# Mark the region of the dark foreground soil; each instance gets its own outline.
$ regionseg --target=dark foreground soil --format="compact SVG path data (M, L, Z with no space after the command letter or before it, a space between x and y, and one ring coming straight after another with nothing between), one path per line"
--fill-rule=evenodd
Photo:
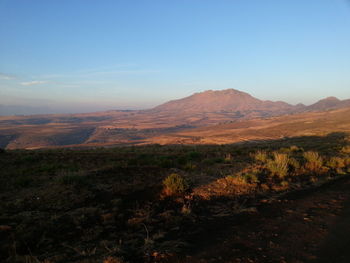
M164 263L259 262L293 263L300 262L350 262L350 138L343 134L335 134L322 137L294 138L279 141L241 145L199 146L152 146L103 149L15 151L0 151L0 262L13 263ZM170 188L165 182L173 176L187 182L176 186L189 186L185 192L169 192ZM287 173L272 173L279 157L288 157ZM265 162L257 159L265 151ZM307 156L317 158L312 162L307 160Z
M205 230L192 240L192 251L183 257L176 259L172 262L185 262L189 263L200 262L295 262L350 262L350 179L346 177L317 188L292 193L275 200L263 200L257 207L234 217L221 218L206 225Z

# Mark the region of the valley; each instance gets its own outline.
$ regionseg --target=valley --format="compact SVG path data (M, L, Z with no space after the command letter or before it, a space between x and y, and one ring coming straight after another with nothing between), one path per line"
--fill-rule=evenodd
M192 144L213 144L232 143L241 141L274 139L282 137L325 134L339 129L343 131L348 129L347 122L342 121L343 117L347 118L348 114L346 109L350 107L350 100L339 100L335 98L327 98L309 106L299 104L294 106L283 102L262 101L240 91L231 89L220 91L209 91L198 93L183 99L171 101L149 110L127 111L113 111L79 114L61 114L22 116L0 116L0 147L10 149L33 149L49 147L90 147L153 144L175 144L179 143ZM334 122L330 121L334 116Z

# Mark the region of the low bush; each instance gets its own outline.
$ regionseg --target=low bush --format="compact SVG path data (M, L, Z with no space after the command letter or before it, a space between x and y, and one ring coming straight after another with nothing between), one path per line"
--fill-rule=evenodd
M266 152L264 151L257 151L254 155L253 153L253 158L257 161L264 163L266 163L268 159L268 156Z
M300 169L300 163L294 158L289 158L288 163L290 168L294 170L295 171L299 169Z
M317 153L319 152L310 151L303 153L303 157L304 157L306 161L305 165L305 169L310 171L313 172L320 172L323 165L323 158Z
M189 182L182 176L176 173L173 173L166 177L163 181L164 191L167 195L182 194L188 191L190 187L189 184Z
M297 147L299 146L293 145L291 146L290 147L290 151L293 152L302 152L303 150L304 149Z
M192 171L196 169L197 168L196 164L195 164L191 162L187 162L183 167L184 170L188 171Z
M267 162L266 166L269 171L270 171L272 176L278 176L279 178L283 178L288 175L288 170L289 158L287 154L279 153L275 152L274 154L273 152L273 159L269 159Z
M255 173L257 172L252 171L252 172L244 174L243 177L246 182L252 184L259 183L259 179L257 174Z
M334 169L343 168L345 167L345 159L344 159L340 157L331 157L329 161L327 162L327 166Z
M350 146L344 146L343 148L342 146L341 153L348 155L350 154Z

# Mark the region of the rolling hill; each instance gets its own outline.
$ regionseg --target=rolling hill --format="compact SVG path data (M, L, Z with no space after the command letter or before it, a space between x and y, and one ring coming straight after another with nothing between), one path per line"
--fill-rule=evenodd
M339 100L333 97L327 98L309 106L300 104L294 105L279 101L275 102L260 100L244 92L232 89L227 90L215 91L211 90L194 94L188 97L167 102L152 109L135 111L110 111L81 114L56 114L21 116L0 116L0 147L12 149L23 148L27 149L64 146L102 146L156 143L229 143L244 140L252 136L230 135L230 139L212 139L216 136L214 131L224 130L225 125L237 125L245 128L240 131L246 133L256 126L263 125L268 127L275 122L266 119L282 116L277 122L289 123L298 118L316 118L322 127L322 116L328 116L326 111L350 107L350 100ZM207 136L200 132L211 131L210 139L203 139ZM335 129L342 123L337 123L331 128ZM265 137L271 137L268 133Z

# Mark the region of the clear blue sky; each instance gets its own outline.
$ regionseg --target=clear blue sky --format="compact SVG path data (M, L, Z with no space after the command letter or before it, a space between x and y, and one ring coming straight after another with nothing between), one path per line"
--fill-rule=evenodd
M282 100L292 103L312 103L321 98L333 95L342 99L350 98L350 2L345 0L161 0L115 0L111 1L79 0L0 0L0 104L43 105L55 106L63 111L85 111L112 108L147 108L171 99L183 97L204 90L233 88L247 92L261 99Z

